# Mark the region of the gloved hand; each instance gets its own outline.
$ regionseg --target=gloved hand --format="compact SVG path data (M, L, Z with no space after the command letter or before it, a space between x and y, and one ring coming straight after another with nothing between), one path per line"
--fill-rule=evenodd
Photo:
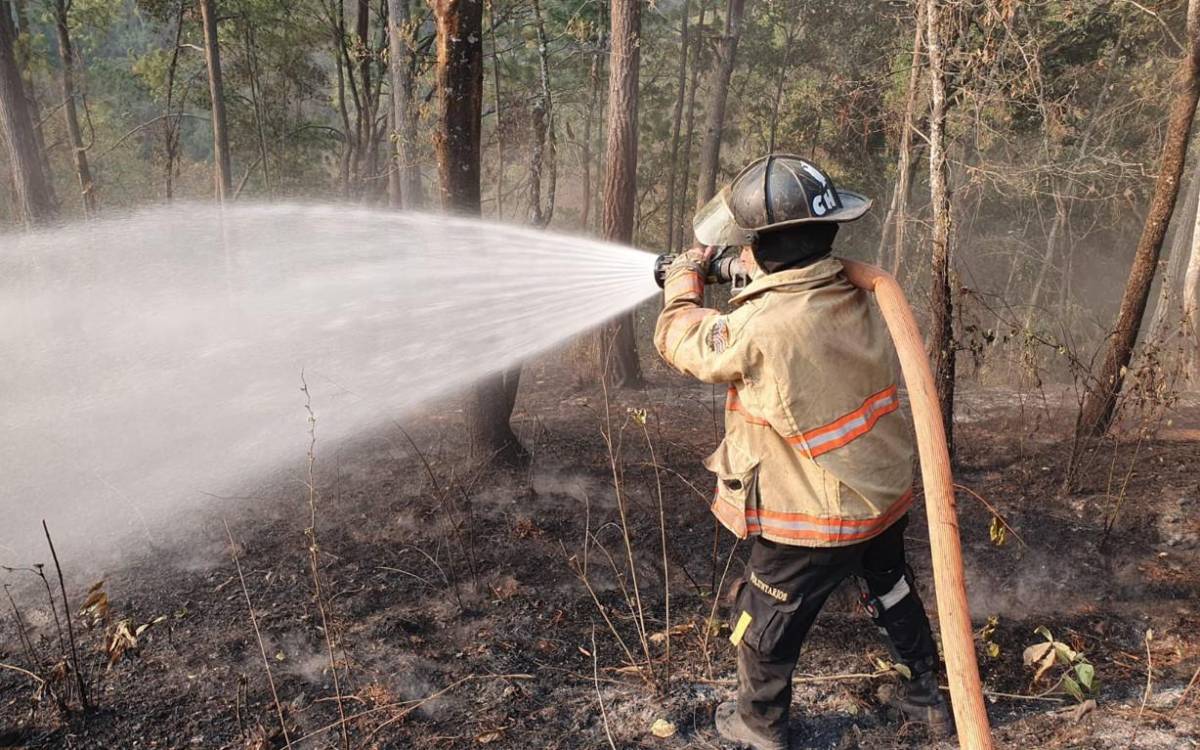
M718 250L714 245L705 247L695 247L677 255L668 269L667 277L669 277L679 270L685 270L699 274L702 282L707 275L709 264Z

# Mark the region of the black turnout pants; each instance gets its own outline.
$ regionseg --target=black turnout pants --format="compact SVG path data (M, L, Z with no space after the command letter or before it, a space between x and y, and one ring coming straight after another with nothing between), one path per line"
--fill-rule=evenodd
M738 648L738 700L740 717L756 732L771 737L785 737L792 694L791 679L806 635L831 592L848 576L855 575L864 579L871 598L869 610L887 642L893 657L917 674L936 668L937 656L927 617L906 565L903 533L909 520L907 514L881 534L866 541L843 547L815 548L781 544L756 537L748 567L732 612L735 636L742 630Z

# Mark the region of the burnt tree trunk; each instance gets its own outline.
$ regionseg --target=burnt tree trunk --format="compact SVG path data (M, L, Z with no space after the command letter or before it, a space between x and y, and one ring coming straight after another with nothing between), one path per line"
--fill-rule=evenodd
M688 87L688 98L685 117L685 140L682 152L683 169L678 210L678 230L675 235L679 244L689 241L692 235L687 229L689 203L687 199L690 183L691 156L695 135L695 108L699 83L703 39L707 9L706 0L701 0L698 22L691 34L693 38L690 53L691 72Z
M1187 364L1189 378L1194 386L1200 384L1200 211L1196 212L1193 224L1190 254L1185 274L1182 295L1182 306L1183 318L1191 344L1189 348L1191 360Z
M43 223L53 219L57 212L47 173L44 169L23 80L14 53L16 32L7 2L0 2L0 134L7 145L14 186L14 204L18 217L30 225Z
M392 207L409 209L420 208L424 201L419 168L416 137L417 129L417 108L414 100L415 82L416 24L412 18L410 0L388 0L389 16L389 64L392 88L393 156L397 190L392 199Z
M613 0L611 7L611 43L605 157L606 168L604 176L601 233L605 239L629 245L633 238L637 174L638 88L640 61L640 32L641 0ZM605 326L602 331L599 350L601 373L612 384L619 387L640 387L643 381L635 338L635 317L631 311Z
M536 227L543 228L551 222L554 210L557 180L557 169L556 136L550 83L547 39L539 0L532 0L539 59L539 76L540 88L537 100L532 110L533 128L533 144L530 173L530 223ZM542 195L543 170L548 167L549 172L546 201L543 206Z
M667 195L667 215L666 226L667 232L665 249L670 252L676 248L676 190L679 161L679 150L687 81L688 43L688 25L690 9L690 0L684 0L681 17L680 36L680 57L677 75L677 92L673 110Z
M1168 330L1180 320L1177 313L1180 309L1179 289L1182 283L1191 245L1194 218L1200 202L1200 168L1192 178L1183 204L1177 204L1171 222L1173 235L1166 269L1160 283L1160 293L1151 322L1149 335L1151 340L1160 342L1169 336Z
M592 164L593 156L593 126L599 101L600 84L599 67L600 53L598 49L593 54L589 72L589 105L585 114L582 144L582 203L580 221L580 228L585 231L589 229L589 223L591 219L591 208L593 200Z
M219 203L232 198L232 183L227 123L217 27L218 20L216 4L218 0L199 0L203 28L205 39L205 47L212 115L212 124L215 170L215 194Z
M951 285L951 206L948 191L949 173L946 155L946 74L944 62L943 10L939 6L939 0L926 0L926 40L930 66L931 106L929 122L930 164L930 187L933 218L932 247L931 327L929 347L934 364L935 383L949 451L953 457L953 426L956 353L953 335L953 299Z
M1076 426L1076 437L1097 437L1103 435L1111 425L1124 377L1139 332L1168 224L1176 202L1193 120L1200 95L1200 0L1189 0L1187 14L1188 50L1178 69L1174 83L1175 96L1171 108L1154 192L1122 299L1118 315L1100 371L1085 396Z
M439 174L441 201L444 211L476 217L481 216L481 125L483 78L482 23L483 0L432 0L437 28L436 87L439 119L434 138ZM489 375L474 385L467 411L468 432L472 454L480 458L510 465L521 463L526 457L509 423L517 389L519 368L509 372Z
M725 121L725 113L730 81L734 69L744 7L744 0L728 0L724 33L718 45L718 65L712 90L712 98L707 115L704 141L701 149L698 173L696 204L698 209L715 194L720 157L720 151Z
M893 237L892 275L897 277L902 260L905 237L907 206L914 169L912 134L917 125L914 121L919 94L922 68L922 42L924 37L925 5L924 0L916 0L913 44L904 113L901 128L897 167L897 178L890 207L885 217L877 253L878 264L883 265L889 238Z
M94 188L87 157L87 148L83 143L76 104L75 73L75 63L68 25L68 10L66 0L54 0L54 18L62 68L60 79L60 85L62 90L64 116L80 189L84 215L90 217L96 212L96 202Z

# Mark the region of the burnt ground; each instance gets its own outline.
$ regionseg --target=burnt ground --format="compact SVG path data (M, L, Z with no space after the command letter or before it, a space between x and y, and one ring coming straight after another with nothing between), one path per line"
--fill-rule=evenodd
M733 651L710 612L728 561L727 582L739 574L748 548L717 529L705 506L711 483L699 463L717 441L723 394L655 369L645 391L616 394L609 407L647 640L643 647L606 445L604 394L571 388L561 357L528 368L515 422L534 459L528 471L472 467L461 447L461 415L449 404L405 423L412 444L397 427L317 454L319 569L352 748L604 748L716 748L711 710L732 694ZM1088 454L1076 490L1063 492L1070 403L1010 390L966 390L960 401L958 481L1000 512L1013 529L1002 547L990 541L991 511L967 492L958 499L975 626L997 617L991 656L981 637L978 648L997 745L1015 748L1176 748L1200 746L1200 684L1187 689L1200 663L1200 441L1181 428L1200 426L1200 408L1179 405L1169 416L1174 429L1150 440L1129 432ZM171 540L119 549L121 562L92 571L61 549L74 606L100 578L111 609L98 624L74 620L94 708L64 714L27 674L0 668L0 748L264 748L285 746L280 716L293 747L336 748L343 742L321 610L315 604L307 538L308 494L298 465L178 529ZM875 674L886 655L848 583L834 596L814 628L799 667L793 716L794 748L905 748L937 746L918 728L902 726L880 706L879 694L895 677ZM5 573L41 667L20 641L8 601L1 601L0 662L34 672L64 694L60 644L41 583L26 572ZM1060 692L1040 696L1058 677L1035 684L1021 657L1042 625L1096 667L1095 708ZM933 598L923 508L909 527L910 555L932 614ZM668 668L658 497L650 447L659 463L670 573L670 659ZM122 622L149 626L110 668L103 647ZM246 584L243 592L220 516L229 520ZM675 723L676 735L662 740L650 732L656 718ZM646 431L628 409L647 409Z

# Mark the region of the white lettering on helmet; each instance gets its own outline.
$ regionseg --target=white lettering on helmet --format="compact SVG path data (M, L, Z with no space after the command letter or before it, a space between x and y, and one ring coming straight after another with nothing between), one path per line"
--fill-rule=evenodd
M814 216L822 216L832 210L836 209L838 204L837 198L831 189L827 188L824 192L816 196L812 200L812 212Z

